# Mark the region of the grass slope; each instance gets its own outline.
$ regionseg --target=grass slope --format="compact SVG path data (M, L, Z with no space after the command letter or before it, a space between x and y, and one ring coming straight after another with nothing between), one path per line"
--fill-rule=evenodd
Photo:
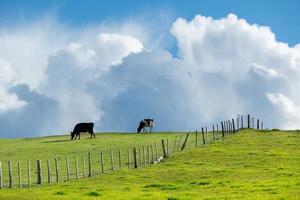
M299 199L300 193L300 152L299 148L300 136L298 132L266 131L259 132L244 130L240 134L231 136L221 141L199 148L193 148L173 154L166 162L148 167L129 170L125 168L113 173L108 172L96 177L76 180L38 187L19 189L0 189L0 199L123 199L203 199ZM13 142L9 140L0 142L0 159L7 158L9 151L2 146ZM112 137L118 137L124 139L128 137L134 137L131 142L136 143L139 139L130 134L126 136L118 135L107 135L105 143L109 143ZM51 138L32 139L32 146L27 148L26 152L34 154L36 150L35 140L51 141ZM167 137L163 134L155 136L147 135L140 139L146 143L151 142L162 136ZM91 143L96 142L85 139L82 143ZM64 153L56 146L57 153ZM191 140L190 147L195 142ZM130 143L127 139L126 146ZM23 159L19 156L17 160Z

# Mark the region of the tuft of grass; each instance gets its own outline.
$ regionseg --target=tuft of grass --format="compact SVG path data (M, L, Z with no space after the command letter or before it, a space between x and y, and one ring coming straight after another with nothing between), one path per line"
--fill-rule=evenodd
M92 191L86 194L89 196L96 196L94 197L100 196L100 193L99 193L95 191Z
M123 191L131 191L130 187L126 187L121 190Z
M201 181L203 182L198 182L197 185L209 185L211 183L207 182L205 182Z
M176 190L180 188L170 184L159 184L153 183L155 184L149 184L144 186L144 188L158 188L162 190Z
M54 194L59 195L64 195L67 194L63 191L58 191Z

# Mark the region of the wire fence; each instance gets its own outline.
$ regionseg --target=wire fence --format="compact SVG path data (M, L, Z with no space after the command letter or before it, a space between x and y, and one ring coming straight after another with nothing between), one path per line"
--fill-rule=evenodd
M0 161L0 189L5 187L10 188L16 187L21 188L27 188L39 185L68 181L72 179L77 179L97 176L101 174L114 172L126 168L130 169L148 167L161 161L166 159L171 155L183 150L200 147L224 138L229 135L235 134L244 128L250 128L263 129L263 122L258 119L254 120L250 115L238 115L237 119L225 120L217 124L214 124L209 127L204 127L194 132L181 133L171 137L166 137L151 143L145 144L133 144L132 146L91 151L87 152L80 152L67 156L56 156L51 159L34 159L26 161L20 161L4 160ZM256 127L254 126L256 121Z

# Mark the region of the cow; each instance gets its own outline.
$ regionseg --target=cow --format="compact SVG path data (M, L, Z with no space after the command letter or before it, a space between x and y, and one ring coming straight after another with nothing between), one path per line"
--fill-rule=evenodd
M72 132L71 133L71 140L75 139L75 141L78 135L79 138L77 139L80 139L80 133L87 132L91 134L91 140L93 135L95 139L95 135L93 130L94 126L94 123L79 123L77 124L76 124Z
M146 127L149 127L150 128L150 132L154 132L154 120L149 118L147 119L143 119L145 120L140 121L139 125L137 129L137 133L140 133L142 129L144 133L145 131L146 133Z

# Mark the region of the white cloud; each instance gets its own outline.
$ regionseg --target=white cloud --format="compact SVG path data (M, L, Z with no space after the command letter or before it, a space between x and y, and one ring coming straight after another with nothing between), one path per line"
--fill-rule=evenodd
M6 89L0 86L0 113L18 109L26 105L26 102L22 101L21 102L16 94L11 94L6 91Z
M92 98L92 94L87 89L87 84L96 81L97 77L102 77L112 65L116 65L117 63L121 63L123 58L133 53L137 53L143 50L143 44L136 38L125 35L117 34L101 33L90 37L94 37L95 43L92 47L79 43L72 43L65 47L58 49L54 54L49 57L46 70L45 80L40 87L40 91L50 97L56 99L59 103L58 123L61 131L66 127L72 127L77 121L100 121L103 113L101 109L96 106L98 100Z
M140 52L143 48L143 44L136 38L126 35L122 35L114 33L102 33L98 35L98 36L96 49L99 56L99 62L103 64L101 65L108 66L118 64L120 64L123 58L127 56L132 53L136 53Z
M282 74L275 70L271 68L269 68L265 66L259 65L255 63L252 63L251 65L251 69L258 75L264 77L262 78L270 79L283 78L284 76Z
M300 106L295 105L295 103L290 99L286 96L281 93L266 93L266 95L270 102L272 103L280 110L278 118L282 119L283 120L281 124L280 125L281 128L286 129L294 129L299 128L299 124L300 118L299 114L300 112Z
M11 66L11 65L8 60L5 59L0 57L0 85L7 85L11 84L14 81L16 77L14 76L16 76L15 72Z
M229 14L227 17L216 20L208 17L197 15L194 19L189 22L179 17L174 23L170 30L171 34L175 36L178 42L179 50L179 56L188 62L198 70L202 70L214 72L223 73L235 80L248 75L247 74L252 62L265 66L271 66L275 69L281 69L292 68L291 63L299 67L299 62L295 62L297 58L295 54L295 48L289 48L287 44L276 41L274 33L272 33L269 27L261 26L255 24L251 25L243 19L239 19L233 14Z
M24 25L8 27L0 27L0 56L8 60L14 68L15 71L18 76L16 82L20 83L24 83L28 84L32 88L37 89L40 83L43 79L44 72L47 62L48 57L54 49L65 43L66 39L69 35L60 24L55 23L53 19L47 18L39 20L39 21Z
M96 54L94 50L84 48L82 44L76 43L72 43L64 49L63 47L62 51L66 50L67 52L68 53L74 57L79 64L79 66L86 68L91 66L95 64L95 60Z
M256 114L265 119L270 126L281 126L281 120L278 120L273 114L279 109L271 106L265 96L266 91L278 93L284 92L296 102L300 100L300 96L297 91L300 89L299 75L300 63L299 46L289 47L286 43L278 42L274 34L269 27L262 26L255 24L250 24L243 19L240 19L232 13L221 19L215 19L208 17L198 15L190 21L180 18L175 21L170 30L171 34L178 40L179 57L188 63L186 67L192 70L194 76L198 76L200 83L199 90L205 93L211 91L220 95L215 95L219 100L210 104L211 98L208 100L203 99L203 103L209 108L206 112L212 113L217 110L214 105L219 105L224 108L227 112L222 111L223 115L227 116L231 113L242 112L247 112ZM210 73L210 80L203 81L203 77L207 77ZM229 106L233 106L234 112L230 110ZM226 105L225 101L228 99L231 99ZM300 121L295 125L300 126ZM213 120L217 116L212 116Z
M7 87L9 87L13 84L16 79L16 74L9 61L5 59L0 57L0 113L2 112L6 112L12 110L18 109L27 104L23 101L19 100L17 95L12 93L7 92Z

